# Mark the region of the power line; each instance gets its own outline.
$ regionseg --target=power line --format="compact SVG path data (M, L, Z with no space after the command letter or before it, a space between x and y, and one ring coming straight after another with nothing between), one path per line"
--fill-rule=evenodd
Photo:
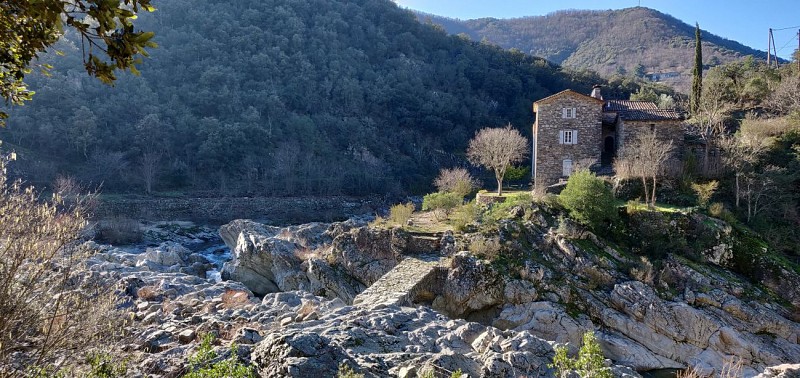
M777 49L777 51L781 51L785 49L785 48L789 46L789 44L794 42L796 36L794 36L786 42L780 49Z
M792 29L796 29L800 28L800 24L799 26L795 26L783 28L772 28L773 31L780 31Z

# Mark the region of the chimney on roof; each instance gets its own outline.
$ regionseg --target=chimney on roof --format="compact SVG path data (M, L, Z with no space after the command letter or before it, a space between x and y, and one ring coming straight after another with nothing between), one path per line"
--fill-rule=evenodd
M601 92L601 85L595 84L597 85L594 85L590 96L600 100L604 100L603 99Z

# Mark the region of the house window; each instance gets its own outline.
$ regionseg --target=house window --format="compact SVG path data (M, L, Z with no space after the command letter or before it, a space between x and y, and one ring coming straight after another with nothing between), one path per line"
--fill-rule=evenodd
M573 165L572 160L570 159L564 159L562 165L562 176L567 177L571 176Z
M577 144L577 130L563 130L559 131L559 143L562 144L570 144L572 145Z
M562 108L562 118L576 118L576 108Z

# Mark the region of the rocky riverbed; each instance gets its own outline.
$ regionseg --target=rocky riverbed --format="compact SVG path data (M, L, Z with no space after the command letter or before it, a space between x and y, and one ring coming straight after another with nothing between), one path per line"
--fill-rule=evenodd
M636 371L694 366L704 375L718 374L726 364L742 362L742 376L791 376L800 370L799 365L776 366L800 361L800 327L789 301L799 288L788 288L783 304L768 289L739 280L717 264L696 264L676 256L667 258L660 267L647 272L640 262L584 231L557 229L543 217L523 210L500 224L497 234L511 254L519 249L534 253L519 264L489 263L464 250L485 234L415 234L398 229L370 228L362 218L332 224L316 223L279 228L238 219L217 230L186 224L154 224L145 235L145 246L119 248L88 242L86 246L95 250L90 267L114 277L126 311L132 319L131 334L123 348L132 358L133 375L176 377L188 371L187 358L197 346L199 335L211 333L219 337L218 354L230 353L228 343L236 343L240 357L254 364L261 377L334 377L342 363L369 377L413 377L431 368L441 376L460 370L472 377L553 376L548 366L556 345L567 345L575 351L585 330L595 331L615 376L640 376Z

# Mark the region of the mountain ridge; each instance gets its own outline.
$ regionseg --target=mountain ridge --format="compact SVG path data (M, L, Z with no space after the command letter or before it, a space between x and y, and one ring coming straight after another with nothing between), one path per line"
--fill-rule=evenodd
M553 63L576 69L590 69L606 77L616 74L653 74L669 72L678 73L679 78L670 82L683 91L691 77L694 49L694 27L670 15L645 7L634 7L615 10L566 10L554 12L543 16L529 16L508 19L488 18L462 20L415 12L422 22L429 21L440 25L451 34L464 33L474 40L487 41L507 49L515 48L530 55L542 57ZM766 53L702 30L704 65L712 66L740 59L748 55L763 57Z

